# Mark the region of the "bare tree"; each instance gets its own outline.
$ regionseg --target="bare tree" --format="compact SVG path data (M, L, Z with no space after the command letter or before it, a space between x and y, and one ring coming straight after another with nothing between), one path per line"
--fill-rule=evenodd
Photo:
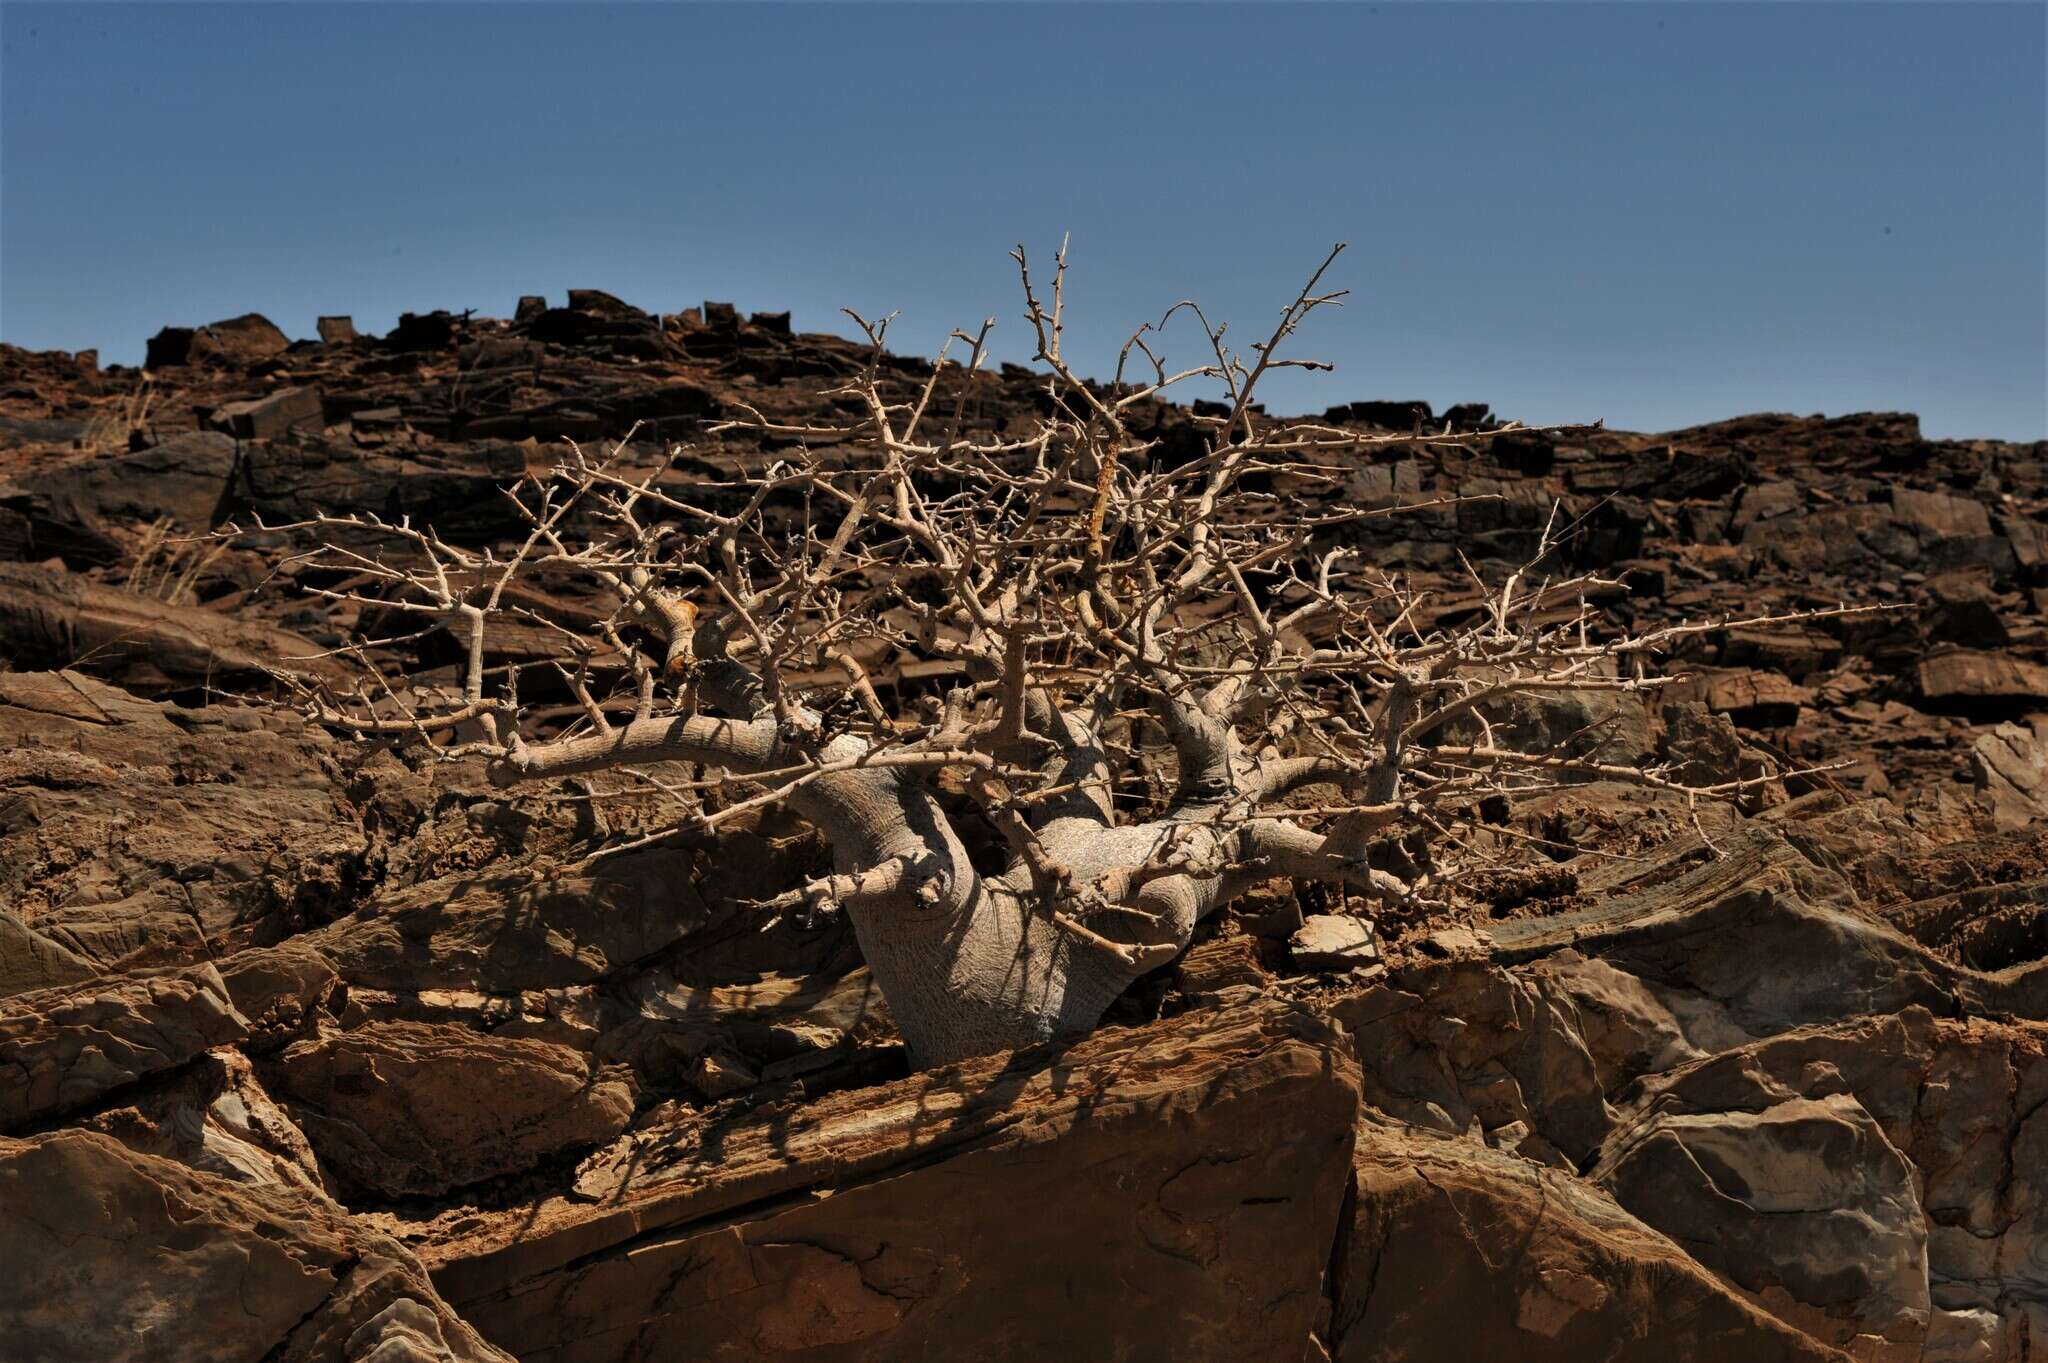
M1384 439L1311 423L1269 421L1252 400L1263 376L1285 366L1326 367L1281 356L1302 321L1343 295L1318 291L1336 249L1248 355L1187 301L1129 339L1110 383L1084 383L1062 352L1066 251L1043 286L1015 253L1049 412L1031 431L990 435L968 419L993 320L892 401L882 324L861 321L872 359L840 395L857 413L845 426L781 426L753 412L711 434L743 428L793 451L738 479L684 484L651 469L572 449L555 470L509 490L529 529L516 548L462 549L411 523L331 516L288 527L319 540L300 561L330 570L315 591L337 605L456 626L468 645L458 689L385 677L361 643L342 651L362 663L360 687L304 690L320 719L361 736L405 737L447 755L483 753L503 786L624 768L682 803L686 825L711 828L780 802L817 827L833 852L835 872L771 902L791 913L845 912L916 1061L927 1064L1088 1031L1132 981L1183 952L1199 922L1265 879L1322 882L1370 906L1442 894L1444 873L1387 851L1392 834L1442 838L1484 798L1594 776L1710 798L1754 782L1686 789L1661 771L1497 743L1485 719L1501 698L1568 688L1639 692L1659 685L1642 660L1707 622L1630 635L1604 632L1584 600L1597 578L1547 579L1554 534L1529 569L1488 587L1485 608L1452 628L1428 626L1423 597L1343 548L1342 526L1401 509L1318 509L1289 490L1342 482L1346 460ZM1200 453L1166 468L1130 417L1170 388L1199 379L1222 387L1220 414L1200 418ZM524 585L571 571L613 583L617 609L580 627L536 606ZM546 664L491 665L487 640L509 622L555 646ZM519 689L538 665L577 715L552 731ZM1157 335L1170 322L1199 331L1202 362L1174 372L1157 355ZM970 819L1001 835L977 867Z

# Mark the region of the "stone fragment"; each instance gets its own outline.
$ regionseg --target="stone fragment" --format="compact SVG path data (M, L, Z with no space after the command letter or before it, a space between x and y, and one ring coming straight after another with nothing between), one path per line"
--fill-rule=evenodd
M2030 728L2006 721L1974 736L1970 752L1971 768L1982 800L1990 807L1995 825L2002 829L2023 828L2048 817L2048 719L2038 719Z
M1936 491L1923 491L1905 487L1893 488L1891 496L1892 504L1903 522L1931 538L1946 538L1988 536L1993 532L1988 509L1979 500Z
M2048 666L2008 655L1955 649L1925 658L1914 671L1921 699L1939 708L1967 708L1983 702L2014 702L2038 706L2048 705Z
M1305 918L1301 927L1290 937L1289 946L1294 964L1301 970L1324 973L1339 973L1376 967L1381 960L1371 921L1349 915L1312 915Z
M1846 1094L1788 1100L1763 1109L1692 1115L1651 1113L1609 1142L1592 1176L1624 1206L1685 1245L1703 1265L1726 1276L1795 1325L1841 1347L1864 1335L1908 1345L1926 1337L1929 1318L1926 1218L1916 1191L1913 1169L1862 1105Z
M240 439L277 439L299 430L318 431L323 424L321 392L312 386L299 386L282 390L265 397L230 403L214 410L209 419L214 428Z

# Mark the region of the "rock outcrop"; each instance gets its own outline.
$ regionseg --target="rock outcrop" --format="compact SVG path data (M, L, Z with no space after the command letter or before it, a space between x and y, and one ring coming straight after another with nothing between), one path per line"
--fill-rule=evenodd
M1274 494L1335 512L1336 542L1427 593L1410 624L1425 632L1483 607L1469 571L1506 572L1563 526L1553 562L1601 574L1585 601L1614 626L1755 617L1847 602L1880 612L1683 634L1653 697L1591 687L1477 709L1472 736L1747 789L1714 807L1585 779L1483 811L1468 832L1499 863L1426 902L1372 905L1263 886L1121 999L1087 1041L914 1074L850 927L763 906L830 863L815 832L776 812L687 836L656 797L600 784L507 793L476 763L322 731L284 704L356 633L395 636L364 655L385 675L437 688L468 645L459 616L308 568L276 533L204 540L226 523L406 516L454 543L506 551L527 528L499 488L549 465L564 440L605 443L626 473L712 503L798 438L709 429L744 409L796 431L830 420L864 349L716 302L660 314L580 289L520 302L512 318L410 313L382 338L332 316L299 342L255 314L153 337L148 373L0 345L0 1359L497 1360L1018 1358L1704 1360L2024 1363L2048 1338L2048 444L1926 440L1910 415L1754 416L1661 434L1506 429L1484 404L1341 403L1325 422L1386 437L1331 478L1272 474ZM545 703L579 707L534 660L620 603L617 585L567 571L516 589L522 621L487 645ZM1044 410L1044 376L1009 365L936 380L979 435L1022 428ZM1125 415L1165 467L1199 456L1209 408L1143 400ZM886 400L912 403L935 376L923 360L879 357ZM882 652L866 663L876 686L928 685ZM831 470L859 452L821 436L801 456Z

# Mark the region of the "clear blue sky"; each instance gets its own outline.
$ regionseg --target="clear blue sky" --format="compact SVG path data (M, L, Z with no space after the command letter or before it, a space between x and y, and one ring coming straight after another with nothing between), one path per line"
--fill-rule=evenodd
M1917 410L1936 436L2044 436L2048 147L2043 4L1003 5L38 5L8 2L0 13L0 339L134 363L155 328L260 310L297 336L328 312L383 331L402 309L509 313L518 294L596 286L656 312L721 298L751 310L793 309L800 329L839 329L838 307L900 312L895 347L928 354L950 329L995 313L1002 357L1025 357L1009 247L1073 241L1071 350L1099 370L1130 326L1193 294L1245 338L1265 328L1332 241L1352 243L1334 278L1354 295L1305 339L1337 372L1281 375L1266 394L1276 410L1310 410L1361 397L1487 402L1504 415L1661 429L1753 411Z

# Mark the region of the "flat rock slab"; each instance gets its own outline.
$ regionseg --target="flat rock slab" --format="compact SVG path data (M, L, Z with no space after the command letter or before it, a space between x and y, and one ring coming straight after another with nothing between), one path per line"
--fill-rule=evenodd
M1301 1006L1274 1001L1091 1037L1068 1050L993 1057L789 1109L769 1109L637 1132L586 1163L572 1196L455 1219L421 1250L443 1292L479 1330L530 1363L628 1358L754 1359L814 1348L835 1359L1136 1357L1263 1360L1301 1357L1324 1304L1321 1287L1347 1182L1358 1095L1356 1070L1338 1033Z
M232 683L260 685L275 671L309 678L342 679L345 671L321 657L323 649L302 636L253 620L136 594L39 565L0 563L0 647L21 667L82 667L138 692L179 692Z
M1289 946L1294 965L1303 970L1330 973L1338 973L1379 965L1380 956L1370 921L1347 915L1311 915L1290 938Z

